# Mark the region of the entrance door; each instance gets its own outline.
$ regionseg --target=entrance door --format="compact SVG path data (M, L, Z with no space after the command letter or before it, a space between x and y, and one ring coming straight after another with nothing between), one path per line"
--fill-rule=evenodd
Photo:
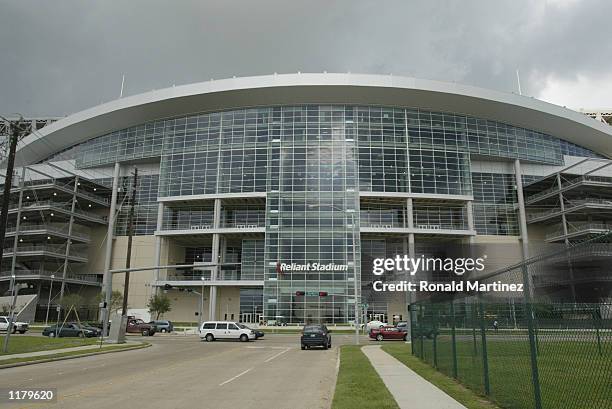
M241 323L250 324L250 323L257 324L262 321L262 314L260 313L242 313L240 316L240 321Z

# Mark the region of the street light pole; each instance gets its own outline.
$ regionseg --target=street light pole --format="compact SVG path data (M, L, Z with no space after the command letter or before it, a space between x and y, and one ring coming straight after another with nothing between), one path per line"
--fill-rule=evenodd
M51 278L51 283L49 293L47 306L46 313L45 322L45 326L49 325L48 324L48 321L50 306L51 297L54 279L54 275L53 274L49 277Z

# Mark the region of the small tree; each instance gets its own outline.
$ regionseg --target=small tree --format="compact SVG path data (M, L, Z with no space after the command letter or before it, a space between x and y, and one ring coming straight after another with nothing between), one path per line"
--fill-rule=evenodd
M159 294L157 295L153 295L150 299L147 305L150 313L156 315L156 320L160 318L160 316L167 312L171 311L171 303L170 299L167 295L163 294Z
M111 300L109 308L109 313L115 312L122 307L123 299L123 295L119 290L115 290L111 292ZM103 291L98 293L96 297L96 303L99 304L105 301L105 292Z

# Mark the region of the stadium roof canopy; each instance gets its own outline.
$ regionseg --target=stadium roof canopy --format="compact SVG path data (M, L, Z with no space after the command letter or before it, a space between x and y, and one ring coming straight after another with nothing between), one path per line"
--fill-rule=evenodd
M549 134L590 149L607 157L612 157L612 127L578 112L529 97L459 84L388 75L375 75L344 73L296 73L224 79L171 87L122 98L78 112L51 124L24 138L17 152L17 164L35 163L73 145L104 134L157 119L181 116L196 113L260 106L300 104L347 104L413 107L437 111L458 113L499 121Z

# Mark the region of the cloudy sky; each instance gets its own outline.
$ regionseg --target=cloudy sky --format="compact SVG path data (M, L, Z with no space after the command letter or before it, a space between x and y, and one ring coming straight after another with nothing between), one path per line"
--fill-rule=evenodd
M20 113L24 115L65 115L118 97L122 75L126 77L125 94L129 95L173 85L237 76L295 72L352 72L403 75L458 82L512 92L517 92L516 70L520 70L522 93L573 108L612 107L612 0L407 1L338 1L324 0L290 1L272 0L174 1L133 0L128 1L0 0L0 114Z

